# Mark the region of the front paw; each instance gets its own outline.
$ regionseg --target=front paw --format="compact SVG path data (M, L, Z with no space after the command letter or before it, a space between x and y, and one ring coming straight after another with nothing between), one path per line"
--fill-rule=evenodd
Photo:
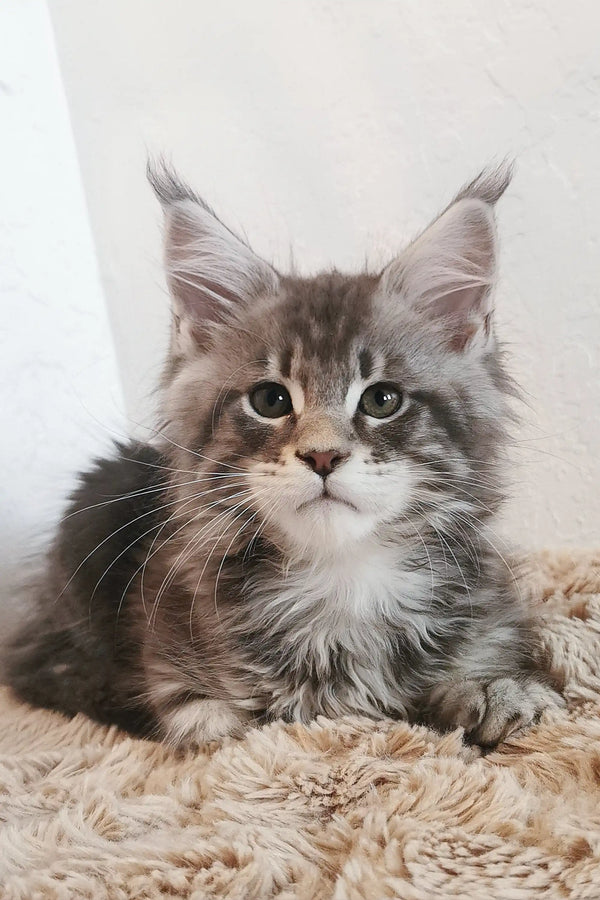
M533 723L546 708L560 708L565 706L563 698L553 690L540 682L529 678L518 680L511 678L500 678L486 683L470 680L457 680L436 686L428 698L426 717L428 723L443 731L451 730L457 727L464 727L467 741L485 748L494 747L514 732Z
M164 716L162 722L164 741L181 750L197 749L203 745L214 742L220 742L227 737L240 737L247 723L240 713L223 701L211 699L196 699L182 704Z

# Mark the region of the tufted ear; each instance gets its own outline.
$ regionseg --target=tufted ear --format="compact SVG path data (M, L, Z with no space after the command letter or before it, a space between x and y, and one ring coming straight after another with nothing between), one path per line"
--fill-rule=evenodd
M181 351L201 347L208 342L213 327L234 317L238 310L259 296L276 293L279 282L275 270L251 250L249 246L222 223L207 204L190 189L163 163L153 165L148 163L148 178L163 208L165 215L165 264L169 288L172 295L176 329L175 339Z
M460 192L451 205L396 259L382 273L380 285L384 297L398 297L425 317L434 321L446 339L449 347L456 351L485 346L491 330L491 294L495 279L496 263L496 233L493 206L507 187L511 176L510 166L504 166L497 170L483 173Z

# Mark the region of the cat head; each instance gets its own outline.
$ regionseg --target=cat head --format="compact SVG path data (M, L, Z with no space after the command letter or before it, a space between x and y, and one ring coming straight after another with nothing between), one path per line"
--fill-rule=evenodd
M346 275L333 270L307 279L280 274L219 220L212 210L165 166L151 169L148 175L165 211L165 262L173 309L173 332L164 390L165 433L178 469L199 475L189 487L179 478L181 499L197 498L236 540L262 533L291 553L351 552L357 541L462 525L465 530L497 505L499 490L496 462L501 451L510 383L502 369L492 322L492 297L496 268L496 234L493 207L510 182L509 166L484 173L463 189L445 211L381 272Z

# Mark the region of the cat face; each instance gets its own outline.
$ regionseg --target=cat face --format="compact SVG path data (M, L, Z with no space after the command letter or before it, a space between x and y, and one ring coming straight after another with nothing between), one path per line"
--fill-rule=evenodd
M175 322L165 401L170 436L185 458L185 470L197 472L209 484L211 512L235 538L262 534L294 553L314 555L347 552L366 538L405 531L419 534L424 525L435 528L450 517L470 517L495 500L492 474L482 477L496 459L505 415L504 396L506 387L491 331L489 297L495 266L493 218L490 203L478 196L491 190L489 180L477 183L379 275L344 276L334 271L309 279L282 277L231 234L191 192L165 172L154 184L167 210L167 266L174 302ZM197 489L193 483L181 495L188 500Z
M276 530L289 546L312 553L350 544L373 532L381 523L393 521L408 505L410 478L406 441L412 425L406 371L384 351L384 341L369 331L376 279L331 275L309 280L286 282L270 316L253 316L245 323L251 331L265 335L254 356L238 374L236 399L220 421L227 430L226 444L237 443L238 462L248 468L248 481L254 492L253 505L267 521L267 533Z

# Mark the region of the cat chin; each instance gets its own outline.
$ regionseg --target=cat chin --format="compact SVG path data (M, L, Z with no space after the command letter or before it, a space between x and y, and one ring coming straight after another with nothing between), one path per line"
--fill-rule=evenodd
M361 541L369 537L374 531L377 525L376 517L341 501L329 500L320 500L305 504L297 509L286 512L280 517L279 524L288 542L295 550L306 551L316 555L345 552L352 552L352 548Z

